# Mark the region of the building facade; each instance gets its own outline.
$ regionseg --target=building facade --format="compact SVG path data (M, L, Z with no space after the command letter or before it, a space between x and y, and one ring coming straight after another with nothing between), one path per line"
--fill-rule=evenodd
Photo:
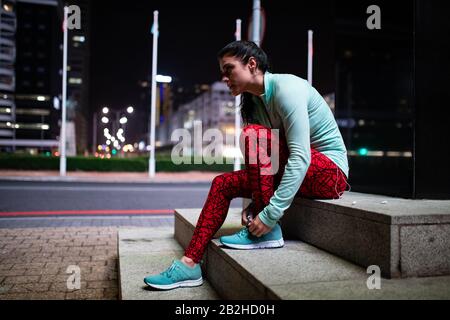
M185 129L189 131L192 138L195 136L194 132L200 130L203 135L207 129L219 129L223 138L223 144L220 151L223 155L232 154L235 147L234 135L235 125L235 98L229 93L229 89L224 82L215 82L207 88L204 88L205 91L201 93L191 101L181 104L173 114L170 123L169 132L173 132L177 129ZM164 144L173 144L178 142L170 141L170 134ZM206 141L202 141L202 145L206 145L211 142ZM195 152L192 148L191 153Z
M16 0L11 1L2 1L0 8L0 139L10 140L15 138L15 120L16 110L14 94L15 90L15 70L16 48L15 39L17 26L16 13ZM15 146L0 146L1 149L11 149Z
M0 148L4 151L26 150L32 153L37 153L51 150L58 146L59 126L58 121L60 117L59 102L59 95L61 91L61 76L59 72L62 59L62 53L60 47L62 36L60 31L62 20L59 14L60 3L55 1L26 0L28 1L2 1L2 31L1 35L2 51L2 70L8 70L8 74L2 73L2 77L7 75L8 79L2 78L2 99L1 104L11 106L1 110L10 115L1 117L2 136Z
M57 0L25 0L11 1L2 1L1 9L0 38L1 47L0 64L0 148L6 152L23 151L34 153L42 153L57 149L60 132L61 120L63 35L62 28L64 2ZM88 148L89 124L89 104L90 18L89 1L75 0L66 5L77 5L81 11L81 29L69 30L68 39L67 114L67 156L85 152Z

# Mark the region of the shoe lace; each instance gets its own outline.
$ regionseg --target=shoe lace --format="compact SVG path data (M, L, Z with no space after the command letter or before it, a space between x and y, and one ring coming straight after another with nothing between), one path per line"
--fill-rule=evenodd
M171 263L173 264L166 270L161 273L161 275L165 276L169 278L171 278L173 272L176 268L177 267L175 263Z
M238 236L242 237L246 237L248 234L248 228L245 227L241 229L237 234Z

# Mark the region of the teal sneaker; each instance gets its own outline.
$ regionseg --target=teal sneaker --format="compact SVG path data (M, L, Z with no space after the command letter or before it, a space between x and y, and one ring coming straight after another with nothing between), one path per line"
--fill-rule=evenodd
M189 267L179 260L174 260L172 264L168 269L157 275L152 275L144 278L144 282L149 286L159 289L167 290L176 288L181 287L192 287L199 286L203 284L202 274L200 264L196 264L193 268Z
M268 233L260 237L256 237L250 233L247 227L242 228L241 230L233 235L227 236L223 236L219 239L222 244L228 247L238 249L252 249L275 248L279 248L284 246L284 241L283 239L280 225L277 223L273 229Z

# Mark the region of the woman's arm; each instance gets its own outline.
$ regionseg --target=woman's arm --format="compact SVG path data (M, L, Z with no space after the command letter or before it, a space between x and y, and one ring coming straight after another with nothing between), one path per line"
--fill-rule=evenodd
M274 90L274 105L282 120L285 131L287 143L290 154L279 186L270 200L269 204L258 215L263 223L272 228L290 206L303 181L311 161L310 140L310 132L308 112L308 103L311 87L308 82L300 78L294 76L283 79L283 83L276 83Z

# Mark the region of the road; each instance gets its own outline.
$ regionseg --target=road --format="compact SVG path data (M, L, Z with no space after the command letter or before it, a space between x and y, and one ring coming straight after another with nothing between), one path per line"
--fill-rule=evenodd
M157 224L168 224L173 223L173 210L177 208L201 208L206 200L210 187L210 183L110 183L64 182L42 182L0 181L0 227L80 226L131 225L145 226ZM234 199L229 207L241 207L242 199Z

